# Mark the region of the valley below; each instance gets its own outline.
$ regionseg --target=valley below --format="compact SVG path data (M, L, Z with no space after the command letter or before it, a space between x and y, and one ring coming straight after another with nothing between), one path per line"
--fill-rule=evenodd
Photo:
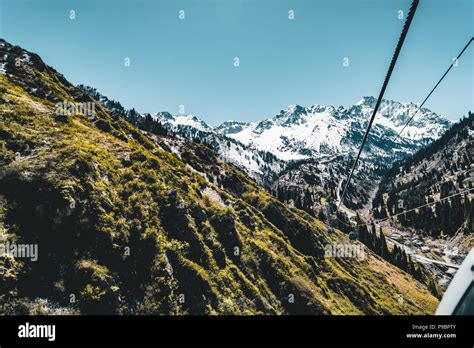
M407 255L422 264L426 270L434 276L443 291L447 288L456 271L468 253L469 249L460 246L455 237L448 239L442 239L440 238L434 239L416 231L401 227L388 221L383 221L378 224L383 230L386 236L389 247L393 248L394 245L403 248ZM368 219L367 211L359 211L360 215L365 219Z

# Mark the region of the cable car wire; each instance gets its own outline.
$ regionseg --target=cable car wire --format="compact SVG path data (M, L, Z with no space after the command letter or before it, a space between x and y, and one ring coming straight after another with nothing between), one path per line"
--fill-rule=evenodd
M391 61L384 81L375 106L370 120L362 142L359 148L358 154L352 168L349 176L346 183L339 203L337 209L338 211L344 199L346 192L358 162L372 126L374 120L387 86L393 71L400 52L411 24L419 2L419 0L413 0L410 7L409 11L400 36L393 56Z
M409 125L416 115L426 102L438 86L446 76L462 55L474 39L474 38L471 38L462 50L454 60L453 58L453 62L442 76L423 101L419 106L411 117L406 123L401 130L397 135L394 141L396 143L399 138L408 125Z
M474 191L474 188L470 188L456 193L435 201L424 204L404 211L393 215L391 215L385 218L374 220L370 222L358 224L350 224L343 221L338 218L336 213L336 219L341 223L349 227L353 227L366 226L373 224L371 223L378 224L385 221L386 221L390 219L410 212L427 206L430 206L453 197L456 196L461 195L465 193L469 193L470 191Z

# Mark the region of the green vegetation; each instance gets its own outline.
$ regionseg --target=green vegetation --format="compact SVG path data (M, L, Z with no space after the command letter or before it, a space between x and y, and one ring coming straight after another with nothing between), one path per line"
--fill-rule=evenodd
M365 248L366 259L324 257L324 246L344 240L345 234L337 230L331 235L326 234L326 226L303 211L281 203L239 170L223 162L206 146L143 131L119 117L114 117L96 102L96 118L92 121L84 115L58 117L54 115L54 101L94 102L41 62L37 62L0 76L1 99L0 113L0 228L10 239L40 245L38 262L0 257L0 314L74 313L89 314L414 314L433 313L438 302L425 286ZM5 44L10 55L21 55L24 51Z

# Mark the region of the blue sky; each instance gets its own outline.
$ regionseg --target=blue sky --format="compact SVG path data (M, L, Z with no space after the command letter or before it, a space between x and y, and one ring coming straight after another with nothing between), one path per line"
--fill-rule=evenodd
M350 106L364 96L378 94L403 24L398 17L398 10L408 11L410 0L189 0L185 1L173 0L0 0L0 37L36 53L73 83L82 83L96 87L102 93L142 112L168 111L176 114L184 104L186 113L194 114L215 125L229 119L251 121L273 116L291 104L309 105L322 104ZM473 34L473 0L421 0L385 96L389 99L420 102ZM425 106L454 120L473 109L474 44L470 45L457 67L453 69ZM185 10L185 20L179 20L179 10ZM343 67L343 57L349 57L349 67ZM76 20L69 19L70 9L76 12ZM234 67L234 57L240 58L240 67ZM124 58L129 56L131 65L124 67ZM287 18L290 10L294 10L294 20Z

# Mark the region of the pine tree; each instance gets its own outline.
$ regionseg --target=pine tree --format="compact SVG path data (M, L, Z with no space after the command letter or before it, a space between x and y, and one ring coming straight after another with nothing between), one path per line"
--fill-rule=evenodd
M369 244L369 237L368 230L366 225L360 225L358 228L358 230L359 240L364 244L370 248Z
M400 257L400 268L406 271L408 270L408 261L407 256L405 250L401 250Z
M384 259L388 260L390 257L390 255L386 240L385 236L383 232L382 227L380 227L380 235L381 251L381 255Z

